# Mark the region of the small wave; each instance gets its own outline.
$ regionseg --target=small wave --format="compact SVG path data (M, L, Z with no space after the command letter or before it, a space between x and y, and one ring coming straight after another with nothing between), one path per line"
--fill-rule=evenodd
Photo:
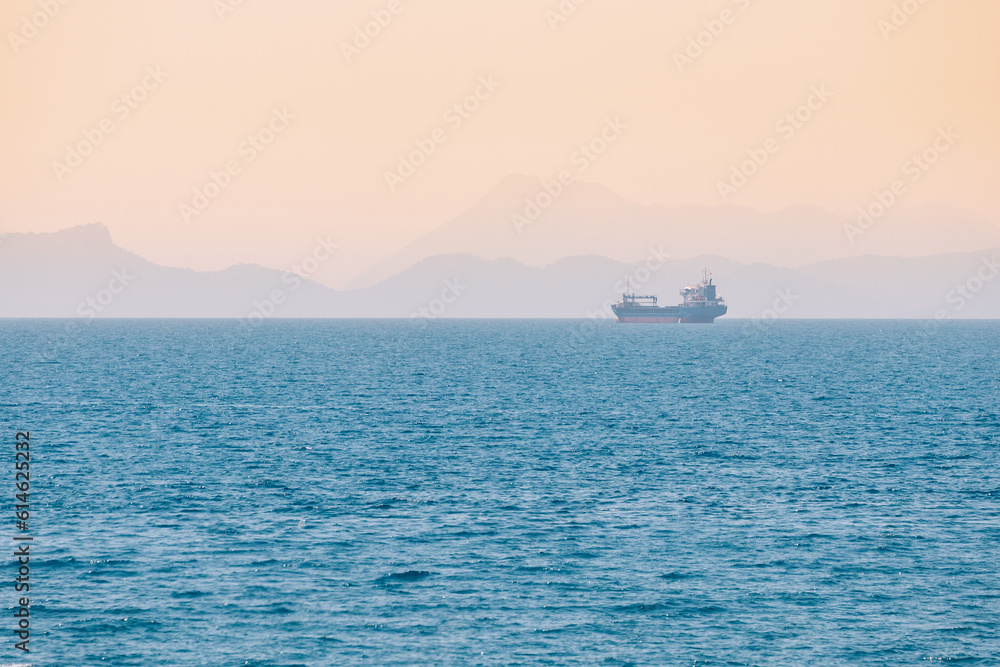
M555 571L559 571L562 569L557 567L543 566L524 565L520 565L515 568L516 571L529 572L538 572Z
M655 602L653 603L638 603L626 605L621 605L613 608L613 611L625 613L647 613L657 611L673 606L664 602Z
M708 458L723 458L727 455L714 450L702 450L694 453L697 456Z
M418 581L431 576L432 573L428 571L408 570L403 572L392 573L384 576L376 580L376 585L387 585L395 583Z
M383 498L369 504L369 507L376 509L388 509L397 505L418 504L427 504L428 501L423 501L400 497L391 497L387 498Z
M181 599L192 599L206 596L212 594L205 591L193 591L180 591L172 593L171 596L172 598Z

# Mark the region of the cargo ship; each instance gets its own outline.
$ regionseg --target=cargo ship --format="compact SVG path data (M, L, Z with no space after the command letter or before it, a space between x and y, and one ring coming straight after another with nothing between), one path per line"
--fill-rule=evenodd
M728 309L723 299L717 295L717 290L707 269L705 269L700 284L685 286L679 293L684 301L676 306L657 306L657 296L633 294L627 285L621 301L611 307L619 323L713 323L716 318L725 315Z

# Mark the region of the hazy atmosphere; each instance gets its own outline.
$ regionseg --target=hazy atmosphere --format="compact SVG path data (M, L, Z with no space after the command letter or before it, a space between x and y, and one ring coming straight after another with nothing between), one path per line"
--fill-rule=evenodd
M1000 647L1000 8L999 0L127 0L0 0L0 410L0 438L7 444L6 593L0 595L0 667L107 665L122 667L509 665L996 665Z
M0 51L0 82L5 92L0 129L0 232L48 232L100 221L117 245L159 265L210 271L247 263L287 272L312 253L319 237L337 245L336 253L307 277L333 288L367 286L437 253L487 254L486 246L533 266L580 254L601 254L620 261L642 261L651 243L680 258L705 254L788 267L862 254L914 256L1000 247L997 237L1000 169L999 5L991 0L805 3L793 0L503 2L296 2L192 0L170 4L10 0L0 10L7 46ZM407 247L471 211L479 215L458 241L425 240L419 253ZM654 229L627 247L610 247L615 226L637 224ZM604 231L557 220L571 208L599 211ZM725 220L739 230L699 236L704 219ZM775 234L772 217L790 216L795 235ZM875 211L867 228L858 227L859 209ZM529 199L544 205L535 220Z

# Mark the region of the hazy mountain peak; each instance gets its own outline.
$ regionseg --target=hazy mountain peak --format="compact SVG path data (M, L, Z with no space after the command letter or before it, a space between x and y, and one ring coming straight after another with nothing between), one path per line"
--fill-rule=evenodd
M604 185L574 180L568 184L521 174L504 176L477 204L369 268L348 284L352 287L370 287L417 264L425 258L443 254L467 254L485 259L510 258L528 266L543 267L567 256L600 255L622 262L640 261L655 249L681 259L708 254L747 263L761 263L789 267L862 254L917 257L946 252L963 252L1000 246L1000 228L972 217L929 216L916 225L901 219L895 211L864 230L849 229L857 214L845 214L804 203L768 213L735 205L670 208L633 202Z
M817 205L811 204L801 203L788 206L777 211L774 215L779 216L783 216L796 217L808 219L821 219L838 218L837 214L827 209Z
M53 232L12 232L1 235L11 241L20 240L30 242L43 242L47 244L83 244L89 247L114 246L110 231L102 222L82 224L66 228Z
M114 244L109 230L103 223L89 223L66 228L53 232L14 232L3 235L4 243L8 250L31 256L55 253L61 255L71 254L86 255L102 255L112 252L125 252Z
M83 224L68 228L55 232L56 235L60 235L66 238L94 244L95 245L107 245L111 246L115 245L112 238L110 230L102 223L98 222Z
M522 174L510 174L502 179L487 193L477 202L474 208L489 207L495 207L499 205L507 205L514 201L519 201L540 191L543 187L543 182L540 178Z
M109 243L113 243L110 231L107 226L100 222L94 222L81 224L59 230L52 233L55 235L80 239L87 239Z

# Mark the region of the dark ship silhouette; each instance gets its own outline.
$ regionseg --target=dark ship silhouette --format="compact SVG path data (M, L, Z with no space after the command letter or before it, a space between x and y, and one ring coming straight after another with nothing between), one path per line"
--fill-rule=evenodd
M725 315L728 309L723 299L717 295L716 285L713 284L709 271L705 268L702 280L699 284L686 286L678 292L683 298L683 302L676 306L657 306L657 296L633 294L627 286L621 301L611 307L619 323L713 323L716 318Z

